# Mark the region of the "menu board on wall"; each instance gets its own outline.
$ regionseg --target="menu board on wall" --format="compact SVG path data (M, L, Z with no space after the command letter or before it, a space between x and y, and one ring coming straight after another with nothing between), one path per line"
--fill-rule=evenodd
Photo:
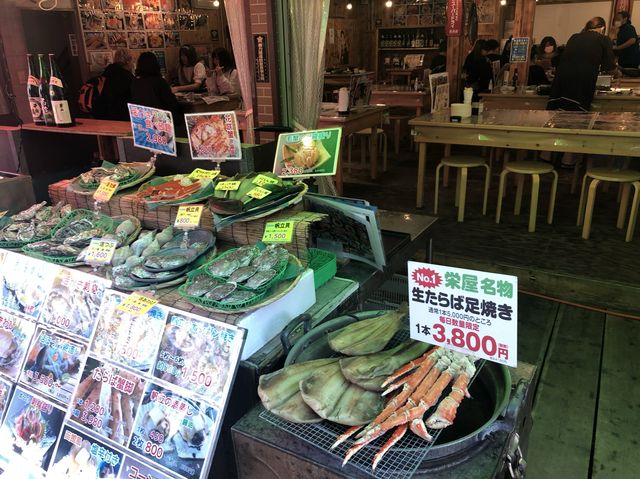
M245 335L242 329L157 304L137 318L116 309L128 296L108 288L110 283L99 278L14 253L1 252L0 257L0 371L0 439L4 445L0 450L0 477L37 479L50 478L92 479L96 477L162 479L203 479L207 477L238 364ZM31 275L31 290L38 293L40 307L26 310L14 297L13 283L25 285L24 275ZM79 319L77 305L62 311L60 298L76 297L93 302ZM34 277L35 266L48 273Z
M78 0L78 13L86 55L86 59L92 72L101 72L109 63L113 62L113 51L122 48L130 49L135 61L142 51L181 47L181 32L207 29L209 16L191 12L187 1L186 7L180 0Z

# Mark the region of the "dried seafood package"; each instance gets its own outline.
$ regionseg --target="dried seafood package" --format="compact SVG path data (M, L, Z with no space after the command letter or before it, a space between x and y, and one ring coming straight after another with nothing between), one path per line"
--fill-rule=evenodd
M97 276L61 268L53 281L53 285L40 314L40 322L62 329L66 333L79 336L85 339L89 339L93 331L104 293L110 282Z
M139 405L146 382L140 377L122 368L89 357L82 373L79 385L75 393L71 407L71 420L120 445L125 445L133 430L134 419L138 411Z
M25 357L32 337L35 331L36 327L35 323L26 319L16 316L4 311L0 311L0 372L15 381L17 380L20 373L20 368Z
M44 328L38 328L25 362L20 379L24 383L44 394L49 396L65 404L69 403L80 374L80 367L86 351L85 346Z
M140 371L149 371L154 360L157 348L161 338L166 317L167 311L164 307L156 305L141 317L135 317L117 310L117 306L125 299L126 295L109 289L103 298L102 305L97 320L96 332L90 349L97 356Z

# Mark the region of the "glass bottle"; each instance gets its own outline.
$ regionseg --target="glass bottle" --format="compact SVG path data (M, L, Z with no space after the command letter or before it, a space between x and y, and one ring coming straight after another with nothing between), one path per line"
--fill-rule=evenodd
M57 127L69 127L74 125L66 95L65 94L63 80L53 54L49 54L49 59L51 75L49 82L49 91L54 118Z
M36 125L45 125L40 95L39 94L39 89L40 81L36 69L35 61L32 54L27 54L28 64L27 94L30 106L31 113L33 121Z
M55 126L55 120L53 114L49 90L49 72L43 54L38 54L40 78L39 93L44 121L47 126Z

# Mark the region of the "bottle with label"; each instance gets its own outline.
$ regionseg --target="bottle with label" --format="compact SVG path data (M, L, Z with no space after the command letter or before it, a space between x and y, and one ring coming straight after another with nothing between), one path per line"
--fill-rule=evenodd
M426 46L430 48L432 48L434 46L434 42L432 34L432 32L430 32L428 37L428 41Z
M43 114L41 100L39 94L39 88L40 82L36 68L35 61L32 55L28 54L27 56L28 60L28 69L27 92L32 118L36 125L45 125L45 122Z
M69 106L65 93L63 80L53 54L49 54L50 69L51 73L49 84L50 97L56 126L63 127L69 127L74 125Z
M40 78L39 91L38 91L41 103L41 107L44 121L47 126L55 126L55 121L53 113L49 90L49 72L43 54L39 54L38 57Z
M417 46L419 48L423 48L425 44L424 36L422 32L421 31L418 35Z
M512 85L515 87L517 87L519 83L519 76L517 67L514 71L513 77L512 80Z

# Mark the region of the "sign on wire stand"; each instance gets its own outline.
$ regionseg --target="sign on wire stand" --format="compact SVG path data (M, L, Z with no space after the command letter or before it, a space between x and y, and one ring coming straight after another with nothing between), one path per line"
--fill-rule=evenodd
M240 160L242 156L240 137L236 115L234 111L226 112L185 114L185 118L192 159L197 160L210 160L215 161Z
M511 45L510 56L510 63L522 62L523 63L527 62L529 54L529 47L530 39L527 37L518 37L512 39Z
M132 104L128 104L134 141L135 146L149 150L156 154L162 153L176 157L176 144L173 117L170 111Z
M282 178L293 177L307 177L336 175L342 128L331 128L327 129L303 131L279 135L274 164L273 173Z
M499 274L408 261L410 321L410 338L514 367L517 363L517 277Z

